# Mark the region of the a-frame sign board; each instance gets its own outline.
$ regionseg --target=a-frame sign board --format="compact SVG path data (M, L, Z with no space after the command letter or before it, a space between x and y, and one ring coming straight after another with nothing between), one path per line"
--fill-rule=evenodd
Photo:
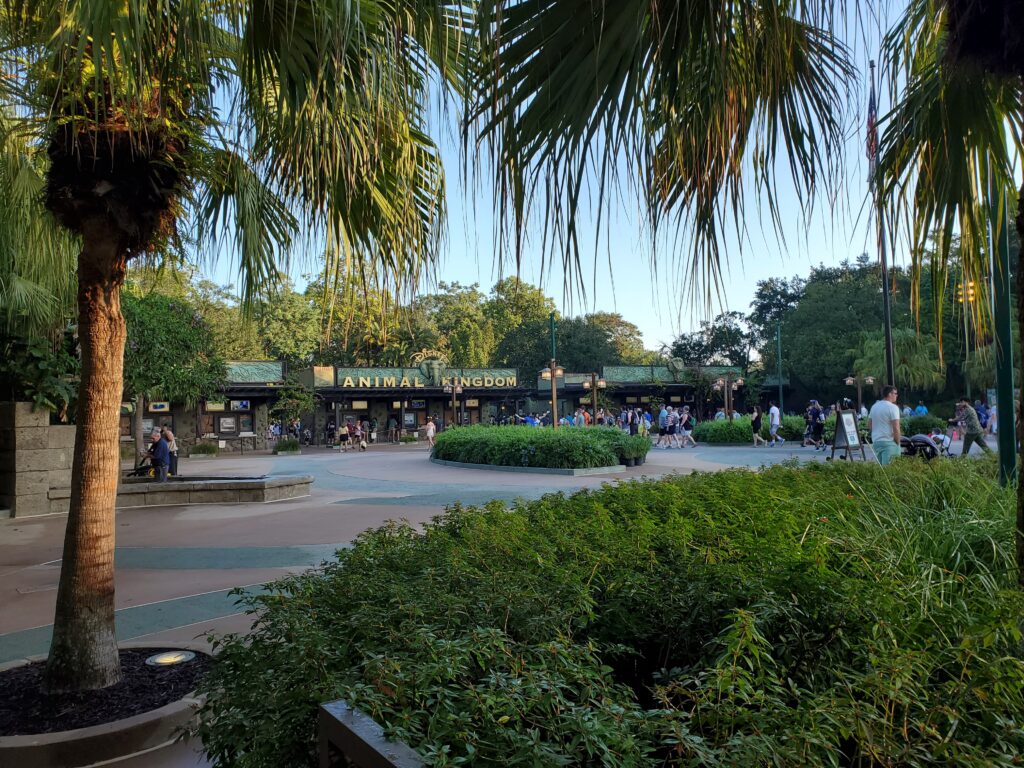
M856 414L852 411L842 410L836 410L837 419L835 432L830 459L834 459L837 450L845 450L845 459L854 460L854 451L859 449L862 459L866 461L866 454L859 434Z

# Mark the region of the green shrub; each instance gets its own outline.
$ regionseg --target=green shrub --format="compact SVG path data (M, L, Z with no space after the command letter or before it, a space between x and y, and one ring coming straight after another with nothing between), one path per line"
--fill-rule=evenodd
M652 447L651 437L644 435L627 435L622 437L618 451L618 455L620 459L630 458L636 459L645 457Z
M414 443L418 442L418 437L413 434L403 434L400 438L400 442L405 444Z
M712 420L699 422L694 428L693 437L698 442L717 444L733 444L748 443L752 441L752 430L750 416L736 416L731 422L727 420L718 421ZM767 426L763 427L767 431Z
M280 438L277 442L272 451L276 454L281 452L300 451L300 444L298 440L294 438Z
M696 441L712 444L733 444L752 443L752 435L751 416L734 416L733 422L712 420L699 422L694 429L694 437ZM802 417L784 416L778 434L785 440L802 440L805 427L805 423ZM762 420L761 436L767 440L770 436L768 414L764 412Z
M505 507L454 508L422 528L396 523L366 533L319 572L291 576L241 600L253 613L253 632L220 640L197 732L214 762L244 768L315 765L317 703L344 697L384 725L388 735L413 745L430 765L777 766L818 765L1013 766L1024 748L1024 668L1019 624L1024 598L1016 588L1013 555L1014 492L994 482L995 461L923 462L898 460L887 469L862 462L702 474L650 482L632 482Z
M903 434L907 436L930 433L934 428L943 429L949 425L947 421L936 416L930 414L921 416L914 416L901 419L901 429Z
M215 443L205 442L207 443L196 443L190 450L190 455L204 455L215 456L219 454L219 446Z
M446 430L437 437L432 455L437 459L469 463L509 466L560 468L587 468L617 465L629 450L631 459L645 454L640 452L640 439L650 448L649 438L631 438L618 429L601 427L583 428L562 427L556 430L522 426L473 426Z

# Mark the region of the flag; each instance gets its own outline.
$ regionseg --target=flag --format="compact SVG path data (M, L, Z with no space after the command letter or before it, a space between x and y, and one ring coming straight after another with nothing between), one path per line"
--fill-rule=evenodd
M877 108L875 88L874 83L872 78L868 108L867 121L867 133L866 152L868 159L873 162L877 161L878 145L877 120Z

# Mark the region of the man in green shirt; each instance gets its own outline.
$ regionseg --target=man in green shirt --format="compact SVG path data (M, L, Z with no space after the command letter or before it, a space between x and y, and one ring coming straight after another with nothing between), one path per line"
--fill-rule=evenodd
M975 442L986 453L991 453L991 449L987 445L982 427L976 410L972 407L968 398L960 397L956 414L952 421L962 423L964 431L964 438L962 455L967 456L971 447Z

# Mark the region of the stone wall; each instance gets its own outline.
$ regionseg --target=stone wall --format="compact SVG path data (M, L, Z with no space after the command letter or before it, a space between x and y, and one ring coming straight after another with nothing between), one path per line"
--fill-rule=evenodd
M51 498L53 489L69 489L76 427L65 425L50 425L50 413L44 410L33 411L31 403L8 403L0 403L0 509L7 509L12 516L19 517L67 511L67 500L63 498Z

